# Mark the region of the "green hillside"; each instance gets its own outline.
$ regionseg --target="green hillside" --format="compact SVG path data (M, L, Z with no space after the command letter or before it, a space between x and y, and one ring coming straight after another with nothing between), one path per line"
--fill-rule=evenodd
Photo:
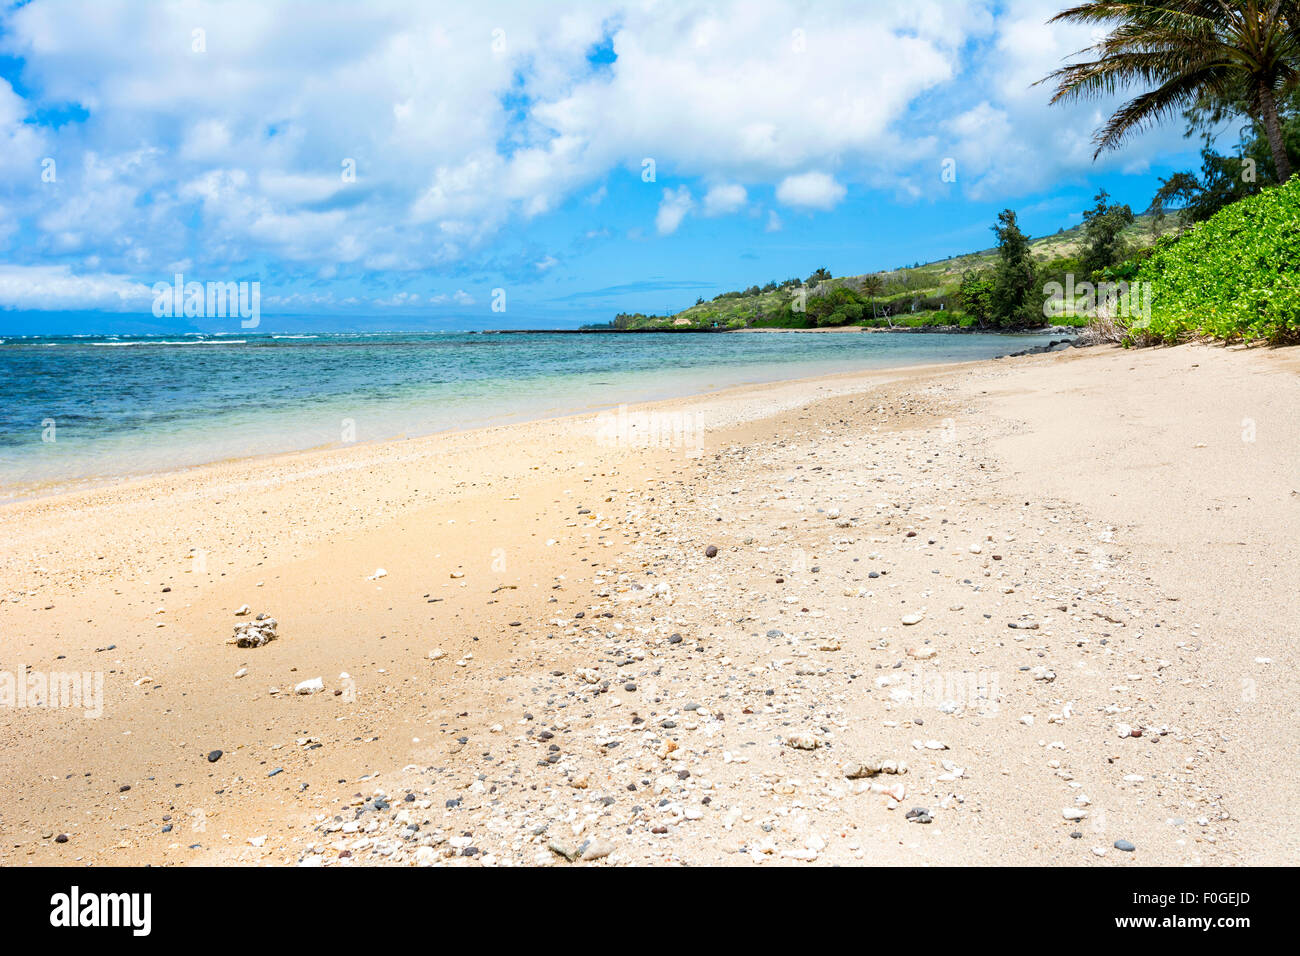
M990 249L889 271L836 277L791 278L723 293L671 315L620 314L611 325L619 329L668 331L733 330L747 328L805 328L820 325L857 325L868 327L939 325L974 325L976 320L962 312L956 293L965 274L991 271L997 262L997 249ZM1031 251L1044 283L1071 271L1083 277L1076 261L1085 241L1083 225L1031 241ZM1122 232L1130 248L1143 248L1176 228L1172 221L1157 227L1151 215L1141 215ZM1058 324L1086 325L1086 315L1058 319ZM805 312L794 307L802 288Z

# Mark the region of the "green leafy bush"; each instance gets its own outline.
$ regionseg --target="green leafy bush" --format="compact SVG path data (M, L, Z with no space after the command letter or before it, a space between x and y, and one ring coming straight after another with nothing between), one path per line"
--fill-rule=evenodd
M1150 322L1134 321L1126 339L1129 343L1146 341L1173 342L1192 336L1209 336L1227 341L1265 341L1275 344L1300 340L1300 175L1282 186L1259 193L1227 207L1176 239L1162 239L1138 272L1138 280L1152 282Z

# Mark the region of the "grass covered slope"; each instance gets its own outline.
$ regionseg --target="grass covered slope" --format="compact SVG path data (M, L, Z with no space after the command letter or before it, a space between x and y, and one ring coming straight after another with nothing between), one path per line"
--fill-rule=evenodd
M635 313L619 315L611 326L622 329L665 331L734 330L748 328L804 328L852 325L868 327L975 325L975 320L962 312L958 291L964 274L986 272L994 268L999 254L994 247L928 263L877 272L807 280L792 278L742 290L725 292L674 313L664 315ZM1077 260L1085 244L1084 228L1078 225L1031 241L1030 248L1044 283L1081 270ZM1125 241L1134 248L1146 247L1159 235L1174 229L1173 223L1159 224L1144 214L1123 232ZM790 306L801 287L806 295L807 311L795 313ZM1086 316L1053 318L1053 324L1086 325Z
M1134 323L1127 336L1131 343L1172 342L1195 336L1207 336L1229 341L1266 341L1273 344L1300 341L1300 175L1281 187L1270 189L1231 205L1176 239L1162 239L1139 273L1137 279L1153 283L1150 324Z

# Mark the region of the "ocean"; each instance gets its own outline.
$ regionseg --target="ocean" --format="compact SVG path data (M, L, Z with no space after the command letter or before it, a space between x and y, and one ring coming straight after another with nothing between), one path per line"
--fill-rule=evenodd
M565 334L393 333L356 334L9 337L0 342L0 501L104 479L165 471L219 460L416 435L580 412L728 387L839 372L985 359L1045 343L1048 335L943 334Z

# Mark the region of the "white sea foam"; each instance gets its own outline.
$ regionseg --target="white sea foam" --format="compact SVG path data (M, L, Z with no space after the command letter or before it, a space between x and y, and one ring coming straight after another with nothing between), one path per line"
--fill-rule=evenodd
M146 346L174 346L246 344L247 340L243 339L235 340L224 339L220 340L202 340L186 341L164 340L133 341L127 342L113 341L88 343L94 346L117 347Z

